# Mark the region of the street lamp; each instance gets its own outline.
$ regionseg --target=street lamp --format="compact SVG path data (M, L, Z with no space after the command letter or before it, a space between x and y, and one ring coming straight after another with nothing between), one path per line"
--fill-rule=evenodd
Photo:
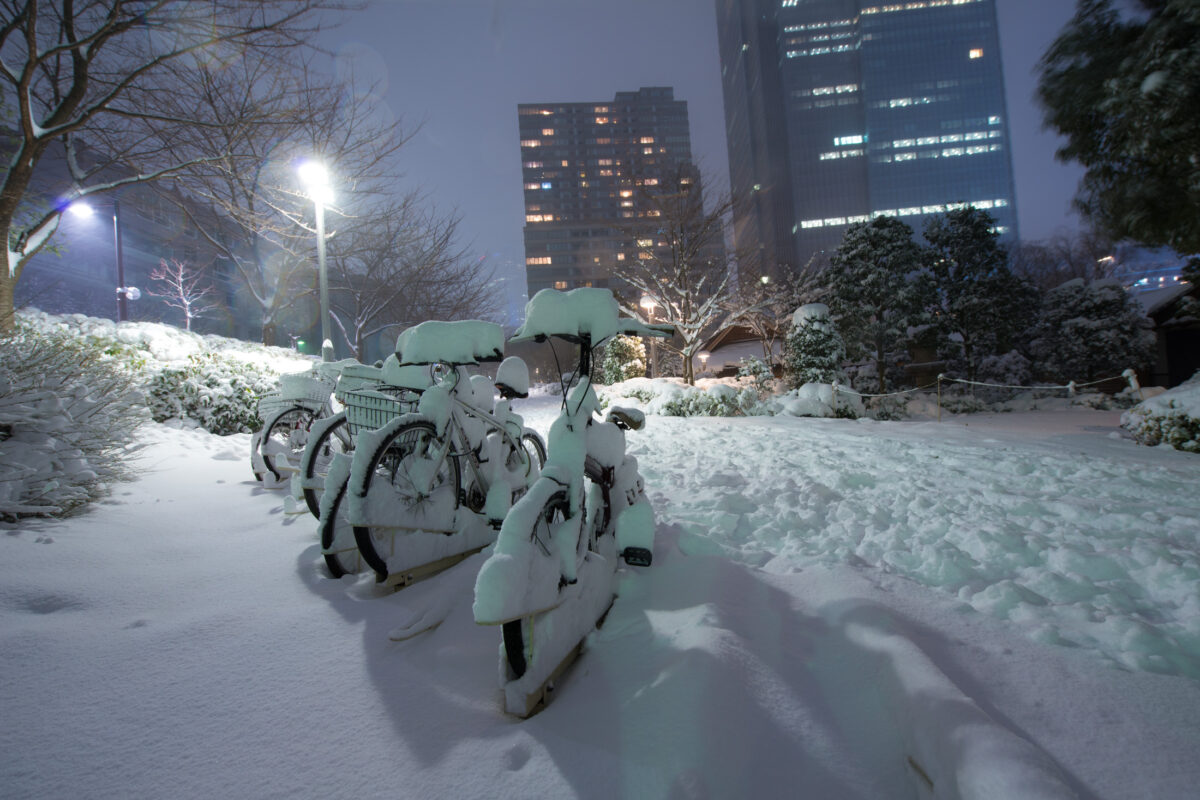
M321 319L322 351L328 361L331 357L332 345L325 248L324 207L332 201L332 190L329 185L328 172L321 163L313 161L304 161L296 168L314 203L318 253L319 284Z
M706 371L707 367L707 363L711 355L708 351L702 351L697 354L701 361L702 367L702 372Z
M639 302L640 307L646 311L648 322L653 324L654 310L657 306L656 300L648 295L644 295ZM651 348L649 377L654 378L658 366L656 338L651 337Z
M117 322L128 320L128 300L140 298L140 290L136 287L125 286L122 238L122 228L120 218L120 205L118 199L113 197L112 201L117 283L116 291L117 299ZM89 202L82 200L76 200L67 207L78 218L90 218L95 213Z

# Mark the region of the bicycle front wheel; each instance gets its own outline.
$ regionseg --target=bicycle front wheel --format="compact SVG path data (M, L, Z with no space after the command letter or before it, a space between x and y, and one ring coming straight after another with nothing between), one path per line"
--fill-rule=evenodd
M334 492L334 499L326 516L320 519L319 530L323 556L332 578L339 578L347 574L357 574L365 569L364 561L356 545L352 528L346 516L346 495L349 479L342 481L339 486L329 487L329 491Z
M527 670L529 651L532 647L532 630L531 617L525 617L503 623L502 632L505 659L510 680L516 680L523 676ZM536 548L545 552L553 552L551 548L553 531L565 521L569 508L568 497L566 491L559 491L548 498L534 521L530 535L530 540ZM521 591L524 587L512 587L514 591Z
M311 410L298 406L294 406L279 413L264 426L259 442L259 452L265 466L277 482L285 480L287 475L297 470L307 439L307 433L316 416Z
M389 525L354 525L354 537L363 560L375 571L379 582L386 580L389 572L387 563L396 546L396 533L403 529L452 533L454 513L458 506L461 485L459 462L446 441L438 436L433 423L415 420L403 425L394 433L383 440L372 455L363 486L364 497L374 513L386 513Z

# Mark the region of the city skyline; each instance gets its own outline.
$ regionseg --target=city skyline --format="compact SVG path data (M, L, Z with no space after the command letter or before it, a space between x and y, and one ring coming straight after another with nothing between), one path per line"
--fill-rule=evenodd
M388 0L372 3L363 14L347 15L341 28L328 31L323 40L343 65L352 62L361 78L380 80L378 98L411 126L424 123L403 154L407 180L425 189L439 208L459 210L466 242L523 285L523 204L515 106L525 102L572 102L582 97L609 97L619 90L644 86L674 86L676 99L688 102L694 159L699 169L718 190L729 184L714 3L710 0L616 0L603 4L587 1L507 0L503 4L486 0ZM1082 169L1053 160L1058 137L1041 129L1041 117L1031 98L1035 83L1032 67L1073 11L1073 3L1046 4L1028 0L1006 0L998 9L1021 233L1025 239L1048 238L1057 229L1079 227L1069 205Z

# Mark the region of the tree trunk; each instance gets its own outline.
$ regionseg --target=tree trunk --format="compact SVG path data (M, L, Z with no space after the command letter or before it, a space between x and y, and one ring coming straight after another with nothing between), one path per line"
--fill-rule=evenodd
M15 331L15 314L14 301L15 279L8 274L7 263L0 270L0 336L12 335Z
M277 331L277 327L275 323L270 321L264 321L262 325L262 343L267 346L272 346L276 344Z

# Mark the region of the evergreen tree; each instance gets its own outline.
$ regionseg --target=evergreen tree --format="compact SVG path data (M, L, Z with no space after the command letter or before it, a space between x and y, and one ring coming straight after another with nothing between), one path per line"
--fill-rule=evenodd
M1061 381L1083 381L1118 375L1126 368L1145 368L1151 363L1155 347L1155 335L1138 302L1116 281L1104 280L1088 283L1076 278L1046 293L1035 333L1033 348L1041 371L1046 377Z
M1140 0L1141 13L1125 14L1110 0L1079 0L1076 13L1041 60L1038 93L1047 124L1067 138L1057 157L1078 162L1087 169L1075 202L1091 221L1116 239L1130 238L1152 246L1168 245L1180 253L1200 253L1200 70L1200 4L1193 0Z
M1017 339L1035 321L1038 299L1037 291L1031 284L1010 272L1004 248L999 244L994 219L984 211L968 206L933 217L926 223L924 236L931 246L930 273L933 285L932 304L933 319L940 335L940 352L946 357L961 357L968 380L976 380L981 362L985 357L1007 353L1017 344Z
M913 229L896 217L880 216L868 222L851 225L832 260L827 286L829 303L852 358L868 358L875 363L879 392L886 391L885 372L888 355L903 345L909 328L918 322L924 308L922 283L917 277L925 262L925 251L913 238Z
M605 347L604 356L601 366L601 382L609 385L633 378L645 376L647 366L645 346L641 338L619 335L612 338Z
M845 345L830 317L828 306L814 303L803 306L795 312L792 327L784 343L783 356L783 367L784 379L789 389L799 388L807 383L830 383L842 377L842 367L846 354Z

